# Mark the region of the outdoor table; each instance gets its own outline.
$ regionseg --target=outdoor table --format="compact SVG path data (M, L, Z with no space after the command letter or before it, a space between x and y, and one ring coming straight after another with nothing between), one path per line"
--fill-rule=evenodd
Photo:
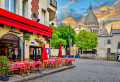
M64 62L71 62L76 60L73 58L68 58L64 60L66 61Z
M35 64L36 65L42 66L42 62L38 61L36 61Z
M13 72L15 68L15 64L12 64L10 68Z
M13 65L15 65L15 68L20 68L25 66L25 63L17 62Z
M34 62L29 62L29 66L31 67L35 67L36 63Z
M57 60L48 60L48 64L55 64L53 63Z

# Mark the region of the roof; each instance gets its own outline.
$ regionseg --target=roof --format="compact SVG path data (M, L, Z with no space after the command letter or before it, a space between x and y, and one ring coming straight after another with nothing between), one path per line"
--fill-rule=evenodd
M111 29L111 33L114 34L120 34L120 29Z
M92 7L91 3L89 9L89 13L85 18L84 23L98 23L98 20L96 16L92 11Z
M93 12L90 12L85 18L84 24L85 23L98 23L98 19L97 18Z
M88 27L81 22L78 23L73 27L74 29L80 26L83 27L87 28Z
M52 36L53 29L49 27L39 23L26 18L19 15L13 13L0 8L0 23L1 23L11 26L21 29L32 32L43 35L50 37Z
M105 27L105 22L103 20L103 27L98 34L100 36L108 36L109 35L107 29Z

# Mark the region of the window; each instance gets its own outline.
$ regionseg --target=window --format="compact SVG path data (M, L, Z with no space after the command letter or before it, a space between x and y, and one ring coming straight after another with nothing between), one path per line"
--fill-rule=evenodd
M118 49L120 49L120 42L118 42Z
M11 0L10 3L10 11L14 13L16 13L16 0Z
M107 44L111 44L111 40L109 38L107 41Z
M111 48L107 48L107 53L111 53Z
M5 0L5 10L12 11L10 12L16 13L16 0Z
M37 14L35 13L33 13L33 17L36 18L37 18Z
M27 11L28 11L27 7L28 3L27 5L27 0L23 0L25 1L22 1L22 15L23 17L27 17Z
M78 28L81 29L81 27Z
M46 48L46 51L48 55L49 53L49 48Z
M5 10L8 10L9 12L9 0L5 0Z
M51 24L54 26L54 23Z

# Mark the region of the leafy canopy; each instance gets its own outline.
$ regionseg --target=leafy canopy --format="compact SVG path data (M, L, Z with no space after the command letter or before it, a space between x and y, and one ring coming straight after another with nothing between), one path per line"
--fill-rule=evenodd
M67 44L66 43L66 47L69 47L69 26L65 26L61 25L58 27L58 31L62 34L60 35L59 36L59 37L65 40L66 40ZM71 26L70 29L70 37L72 40L72 45L75 44L75 34L76 34L73 28Z
M57 47L59 47L60 43L62 46L66 46L67 42L66 44L66 40L65 40L61 38L60 39L61 34L58 30L58 28L52 25L49 25L49 27L53 28L52 40L52 44L56 46Z
M81 30L78 34L75 35L75 43L77 47L78 47L82 50L92 49L96 48L98 42L97 41L97 37L98 37L96 33L93 33L90 31Z
M52 26L54 25L49 25L49 27L53 28L52 40L52 44L56 46L57 47L59 47L60 44L63 46L69 47L69 26L65 26L61 25L58 27ZM72 45L75 44L75 37L74 37L76 33L75 33L74 29L70 27L70 37L72 40Z

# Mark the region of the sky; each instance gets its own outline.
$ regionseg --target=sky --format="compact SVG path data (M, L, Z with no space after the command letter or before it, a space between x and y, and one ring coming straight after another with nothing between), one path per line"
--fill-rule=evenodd
M57 11L56 11L58 22L59 24L68 25L70 24L73 28L78 22L84 22L85 15L86 16L87 16L89 12L89 8L90 4L91 3L93 7L93 11L94 13L97 17L100 24L99 27L100 25L100 29L101 28L103 20L105 21L105 26L109 32L110 28L111 30L111 25L113 25L113 28L117 29L120 28L120 0L57 0Z

